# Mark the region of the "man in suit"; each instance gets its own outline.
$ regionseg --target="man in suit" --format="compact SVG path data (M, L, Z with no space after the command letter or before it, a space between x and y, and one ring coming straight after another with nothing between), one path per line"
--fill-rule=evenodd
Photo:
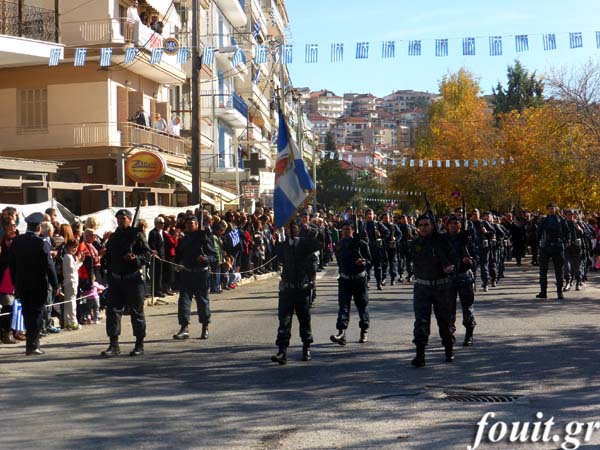
M12 247L15 257L12 263L11 272L14 278L16 294L21 301L24 320L27 332L26 337L26 355L43 355L44 353L39 347L39 341L49 284L57 295L59 286L54 264L50 256L50 244L39 237L41 230L41 224L44 220L44 215L40 213L33 213L26 218L27 232L16 237L13 242Z
M160 259L154 259L154 271L151 273L155 296L160 297L165 297L163 286L163 264L162 259L165 259L165 245L164 232L165 220L161 215L155 218L154 223L155 227L149 232L148 241L148 245Z

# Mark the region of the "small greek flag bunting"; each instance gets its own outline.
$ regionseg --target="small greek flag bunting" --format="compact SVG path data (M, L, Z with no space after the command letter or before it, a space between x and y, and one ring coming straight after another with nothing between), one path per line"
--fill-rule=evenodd
M414 167L415 165L415 161L416 160L412 159L410 161L410 167Z
M556 45L556 35L554 34L544 34L543 37L543 43L544 49L545 51L556 50L557 46Z
M528 39L528 35L516 35L515 38L515 42L516 52L520 52L529 51Z
M260 69L257 69L256 73L253 79L253 84L257 86L260 80L261 73Z
M305 51L305 63L311 64L312 63L317 63L318 61L318 44L306 44Z
M292 45L287 45L287 44L281 46L281 58L282 64L291 64L293 60L293 49Z
M331 46L331 62L339 62L343 61L343 56L344 44L342 43L333 43Z
M150 64L155 65L160 64L164 50L161 48L153 48L152 51L150 60Z
M106 67L111 65L112 56L113 50L112 48L101 48L100 55L100 67Z
M408 55L411 56L421 56L421 40L411 40L410 42L409 40Z
M255 63L258 64L263 64L267 63L268 53L268 47L265 45L260 45L256 47L255 58Z
M139 50L137 48L131 47L126 49L124 61L125 64L130 64L134 62L137 56L137 54Z
M270 18L272 26L274 27L276 26L275 13L273 7L270 12Z
M596 44L597 48L600 48L600 31L598 31L594 34L596 34Z
M393 41L384 41L382 44L382 59L394 58L395 56L395 42Z
M369 42L358 42L356 48L356 59L368 59L369 47Z
M177 64L182 65L187 64L189 60L190 54L190 48L186 47L180 47L177 54Z
M215 51L214 47L205 47L203 48L202 57L202 63L209 66L214 64Z
M570 33L569 34L570 44L570 48L573 49L578 48L582 48L583 46L582 32L572 32Z
M85 66L87 54L87 49L85 48L77 48L75 49L74 60L74 66L79 67Z
M60 59L62 55L62 49L60 48L51 48L50 53L48 65L51 67L58 66L59 64Z
M231 62L232 69L237 67L244 62L244 56L243 51L239 48L238 48L233 55Z
M448 39L436 39L435 42L435 56L438 57L447 57L448 55Z
M490 56L501 56L502 54L502 37L500 36L490 36L489 39L489 50Z
M463 38L462 49L462 51L464 56L474 56L476 55L476 51L475 38L473 37L472 37Z
M258 20L254 22L252 36L255 40L259 36L261 29L261 25L259 21Z

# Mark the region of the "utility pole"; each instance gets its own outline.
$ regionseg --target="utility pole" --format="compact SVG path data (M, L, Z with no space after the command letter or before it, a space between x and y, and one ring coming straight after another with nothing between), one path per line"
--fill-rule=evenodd
M200 52L200 42L199 38L200 22L199 0L192 0L192 124L192 146L191 153L192 195L192 204L199 204L201 210L201 168L200 164L201 128L200 124L201 118L200 83L200 74L202 62Z

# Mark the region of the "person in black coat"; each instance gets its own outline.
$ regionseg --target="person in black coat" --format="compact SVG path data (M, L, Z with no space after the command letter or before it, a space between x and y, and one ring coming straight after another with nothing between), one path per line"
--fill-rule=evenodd
M11 262L11 274L14 278L15 289L17 297L21 300L23 316L27 332L26 337L26 355L41 355L45 353L39 348L39 337L43 318L49 283L52 287L56 296L59 286L54 264L50 256L50 245L39 237L41 230L40 224L44 219L44 215L40 213L33 213L26 218L27 232L15 238L12 245L14 258Z
M163 261L160 260L165 258L165 245L164 232L165 220L161 215L155 218L154 223L155 227L149 232L148 239L148 245L155 253L159 257L154 259L154 268L151 274L154 291L154 295L158 297L165 297L163 286Z

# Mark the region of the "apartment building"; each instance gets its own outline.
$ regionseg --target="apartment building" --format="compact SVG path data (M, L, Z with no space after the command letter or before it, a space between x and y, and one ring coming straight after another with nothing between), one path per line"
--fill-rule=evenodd
M308 101L308 107L311 114L318 114L324 117L333 119L341 117L344 113L344 99L331 91L325 90L312 92Z
M398 90L384 97L382 105L385 110L393 114L397 114L413 110L418 108L422 109L427 108L438 95L432 94L427 92L423 92L410 90Z

